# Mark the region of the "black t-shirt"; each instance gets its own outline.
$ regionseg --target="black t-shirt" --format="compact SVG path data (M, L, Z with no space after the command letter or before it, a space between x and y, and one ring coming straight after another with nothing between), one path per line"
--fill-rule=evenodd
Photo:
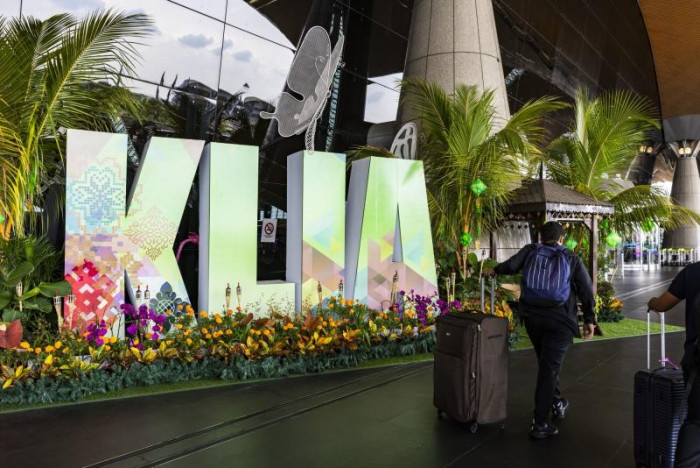
M686 301L685 322L686 320L686 339L684 349L683 366L689 366L693 364L695 342L698 336L697 319L698 312L697 308L700 307L700 262L696 262L683 269L674 279L668 289L669 293L679 299Z

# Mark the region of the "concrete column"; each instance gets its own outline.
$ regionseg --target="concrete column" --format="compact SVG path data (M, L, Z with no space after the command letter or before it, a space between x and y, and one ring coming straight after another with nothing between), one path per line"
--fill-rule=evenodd
M688 208L700 213L700 175L698 169L697 155L700 148L700 142L679 144L668 144L678 157L675 169L671 192L671 196L678 205ZM680 249L700 249L700 227L694 225L684 226L665 233L664 237L663 248Z
M491 0L415 0L414 5L404 77L419 77L439 84L449 93L453 92L456 84L475 85L482 89L495 90L493 105L497 112L497 128L501 128L510 116L493 10ZM399 121L403 123L415 118L403 104L399 110Z

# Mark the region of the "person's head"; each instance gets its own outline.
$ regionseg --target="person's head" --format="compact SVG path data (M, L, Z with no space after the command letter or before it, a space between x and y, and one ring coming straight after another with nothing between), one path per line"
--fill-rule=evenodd
M552 245L557 244L562 244L564 236L564 230L561 224L557 222L551 221L545 223L542 227L540 233L541 242L544 244L548 244Z

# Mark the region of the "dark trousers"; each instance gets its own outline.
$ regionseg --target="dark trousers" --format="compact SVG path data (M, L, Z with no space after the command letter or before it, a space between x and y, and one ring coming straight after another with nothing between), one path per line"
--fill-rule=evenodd
M574 333L567 325L556 320L533 315L524 318L526 330L535 350L538 361L538 372L535 396L535 423L540 424L546 423L552 410L552 405L561 398L559 388L559 374L566 352L573 341Z
M687 418L682 427L679 436L676 452L676 457L675 468L700 468L700 377L696 376L688 402L688 411Z

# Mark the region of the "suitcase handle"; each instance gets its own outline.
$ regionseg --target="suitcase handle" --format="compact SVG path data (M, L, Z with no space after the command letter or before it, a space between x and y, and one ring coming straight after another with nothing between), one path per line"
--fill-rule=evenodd
M660 364L663 369L667 363L666 354L665 327L665 313L659 313L660 317L661 335L661 355ZM647 311L647 369L651 371L651 341L650 320L651 310L650 307Z
M491 283L490 304L490 313L493 314L495 313L495 300L496 282L496 278L494 274L490 279ZM482 274L481 279L481 312L485 314L485 278Z

